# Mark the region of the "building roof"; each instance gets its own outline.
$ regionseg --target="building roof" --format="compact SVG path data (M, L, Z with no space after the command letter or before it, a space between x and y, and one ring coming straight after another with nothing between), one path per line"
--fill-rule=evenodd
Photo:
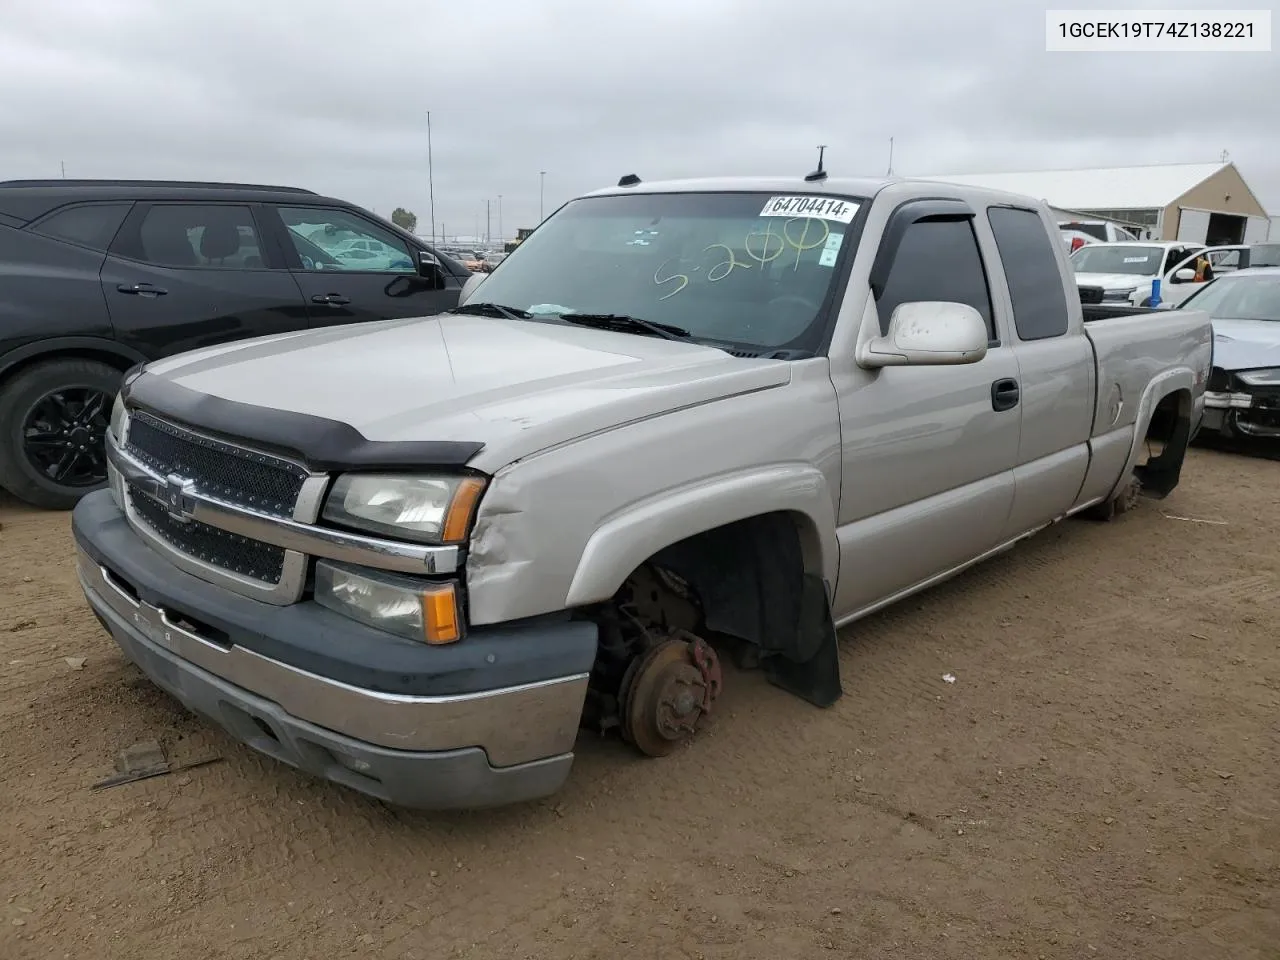
M1045 201L1055 208L1071 210L1107 210L1163 208L1222 170L1231 163L1212 163L1153 165L1149 166L957 175L935 175L915 178L950 182L964 185L996 189L1028 195Z

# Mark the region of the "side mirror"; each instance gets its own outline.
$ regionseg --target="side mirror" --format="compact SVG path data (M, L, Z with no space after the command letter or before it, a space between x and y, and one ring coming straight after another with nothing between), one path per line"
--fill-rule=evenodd
M909 365L949 365L973 363L985 358L989 340L988 328L980 313L972 307L958 302L922 301L899 304L891 316L887 335L873 339L860 350L859 365L868 368Z
M1184 283L1193 282L1195 278L1195 271L1190 268L1182 268L1175 271L1173 278L1173 283Z
M472 293L483 281L487 275L482 273L473 273L468 277L463 286L460 294L459 303L465 304Z
M444 270L437 258L427 250L422 250L417 253L416 269L417 275L423 279L432 289L444 289L446 285Z

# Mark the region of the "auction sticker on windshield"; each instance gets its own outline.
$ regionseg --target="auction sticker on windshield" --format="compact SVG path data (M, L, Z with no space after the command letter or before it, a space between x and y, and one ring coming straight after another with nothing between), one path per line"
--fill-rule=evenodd
M859 209L859 204L842 199L817 196L773 196L767 201L760 213L761 217L800 217L829 220L849 224Z

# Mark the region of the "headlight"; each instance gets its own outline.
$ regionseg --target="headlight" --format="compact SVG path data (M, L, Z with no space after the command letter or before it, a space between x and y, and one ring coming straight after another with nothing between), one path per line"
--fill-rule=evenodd
M120 443L124 442L125 429L128 422L128 414L123 400L119 392L115 398L111 413L109 424L109 429L111 433Z
M453 583L433 583L388 573L360 570L320 560L316 567L314 597L318 604L374 628L408 639L435 645L456 642L462 634L456 589Z
M1136 291L1138 287L1134 286L1126 289L1108 289L1104 291L1103 298L1103 302L1108 302L1125 301L1129 300Z
M1249 386L1271 386L1280 385L1280 368L1273 368L1269 369L1254 370L1236 373L1236 378Z
M427 543L459 543L466 539L474 509L486 482L478 477L428 477L370 474L346 474L339 477L326 501L322 516L331 522L395 538Z

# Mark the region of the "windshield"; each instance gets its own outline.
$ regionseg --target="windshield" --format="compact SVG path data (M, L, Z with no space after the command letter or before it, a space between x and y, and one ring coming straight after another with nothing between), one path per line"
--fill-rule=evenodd
M764 350L811 349L820 329L819 320L842 259L852 255L851 223L863 201L819 196L781 197L760 193L681 193L594 197L573 201L546 221L497 267L470 299L529 312L536 317L574 313L624 315L688 330L694 340L707 340Z
M1280 321L1280 272L1272 275L1242 276L1227 276L1211 282L1183 303L1182 308L1207 311L1212 319L1227 319Z
M1137 246L1116 246L1095 244L1081 247L1070 259L1077 273L1110 273L1144 276L1158 274L1164 251L1159 247Z

